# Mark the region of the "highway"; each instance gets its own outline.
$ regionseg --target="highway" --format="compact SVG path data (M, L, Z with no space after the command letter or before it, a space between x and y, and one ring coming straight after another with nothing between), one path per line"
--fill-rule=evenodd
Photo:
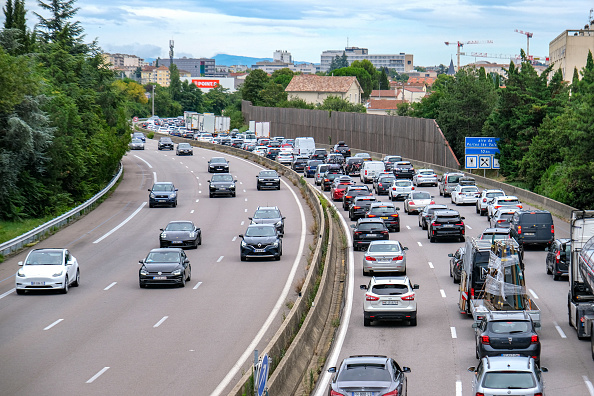
M225 394L250 366L254 349L262 350L277 329L296 297L294 286L305 274L305 257L312 239L309 228L312 218L297 189L283 181L280 191L256 191L256 176L261 167L249 161L194 147L194 156L177 157L173 151L157 151L157 142L147 138L146 151L130 151L123 159L124 177L114 193L91 213L34 247L67 247L80 263L81 285L65 295L47 292L37 292L19 296L14 291L14 276L27 251L5 260L0 266L0 353L3 361L0 373L0 394L7 395L102 395ZM192 266L192 279L185 288L155 287L140 290L138 283L139 261L153 248L158 247L159 230L172 220L191 220L202 229L203 244L195 250L186 250ZM239 261L239 235L244 232L255 209L260 205L277 205L286 217L283 256L280 261ZM207 160L214 155L229 158L231 173L239 180L237 198L208 198ZM177 208L148 208L148 190L154 181L171 181L179 188Z
M363 302L365 291L359 290L359 285L368 284L369 278L362 275L363 252L354 251L353 272L354 277L353 288L347 293L352 293L352 312L347 325L343 343L335 346L337 359L333 360L331 355L325 367L338 366L344 357L363 354L377 354L392 357L402 366L409 366L413 372L407 374L409 395L471 395L473 374L467 371L468 367L477 365L472 319L460 314L457 304L459 296L458 286L449 275L449 253L453 253L464 243L444 240L432 244L427 238L427 232L418 226L418 216L404 213L403 202L394 202L400 208L401 232L390 233L390 240L398 240L409 249L407 253L407 274L412 282L421 285L417 291L418 325L412 328L405 322L374 322L370 328L363 325ZM540 332L542 347L542 365L550 370L544 376L547 395L594 395L594 364L592 360L589 340L580 341L568 323L567 304L568 283L566 279L556 282L545 271L546 251L527 248L525 261L526 287L542 311L542 328ZM435 198L435 202L446 204L459 211L465 218L466 236L476 236L489 226L487 219L476 214L474 206L454 206L448 198L440 197L438 187L418 187L419 191L429 191ZM322 372L314 395L327 395L330 374ZM555 217L556 237L569 237L569 224ZM347 225L354 224L337 201L338 212L342 214ZM387 196L376 197L382 201L389 201ZM343 313L349 310L348 297ZM341 333L334 338L340 342ZM331 201L329 191L326 195Z

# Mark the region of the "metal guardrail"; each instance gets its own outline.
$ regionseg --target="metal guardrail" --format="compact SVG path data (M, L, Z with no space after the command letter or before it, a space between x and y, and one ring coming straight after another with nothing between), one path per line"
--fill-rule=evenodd
M26 245L42 239L45 235L53 233L54 231L63 227L75 219L86 213L96 201L103 197L116 183L121 176L123 171L123 167L121 162L118 171L107 186L87 201L66 213L43 224L30 231L0 245L0 254L4 256L19 250Z

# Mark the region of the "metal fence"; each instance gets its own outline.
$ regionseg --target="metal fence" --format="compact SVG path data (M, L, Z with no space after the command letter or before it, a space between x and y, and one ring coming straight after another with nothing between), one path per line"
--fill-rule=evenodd
M293 138L302 136L313 137L317 143L326 144L334 144L340 141L344 141L350 146L362 150L399 155L403 157L456 169L460 169L460 164L435 120L409 117L376 115L361 113L333 112L321 110L314 110L253 106L249 101L242 101L242 110L245 120L264 121L270 122L270 130L273 135Z
M85 214L92 209L94 204L106 194L116 183L121 176L123 171L121 162L117 173L106 187L90 199L82 204L66 213L47 222L30 231L0 245L0 255L5 256L11 253L19 250L29 244L40 240L49 235Z

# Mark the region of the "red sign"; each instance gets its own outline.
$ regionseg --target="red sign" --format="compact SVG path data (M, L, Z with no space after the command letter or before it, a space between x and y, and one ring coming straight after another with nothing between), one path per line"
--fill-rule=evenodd
M138 122L138 117L134 117L133 120L133 122Z
M215 88L220 85L219 80L211 80L193 79L192 82L194 84L199 88L205 88L210 89Z

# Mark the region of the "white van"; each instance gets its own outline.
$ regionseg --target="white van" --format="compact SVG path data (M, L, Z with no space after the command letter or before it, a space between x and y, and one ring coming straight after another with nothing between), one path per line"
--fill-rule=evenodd
M360 173L360 178L363 183L368 183L372 181L373 177L385 171L385 166L384 162L380 161L364 161L361 168Z
M315 142L313 137L299 137L295 139L293 149L293 154L297 156L305 156L310 157L315 151Z

